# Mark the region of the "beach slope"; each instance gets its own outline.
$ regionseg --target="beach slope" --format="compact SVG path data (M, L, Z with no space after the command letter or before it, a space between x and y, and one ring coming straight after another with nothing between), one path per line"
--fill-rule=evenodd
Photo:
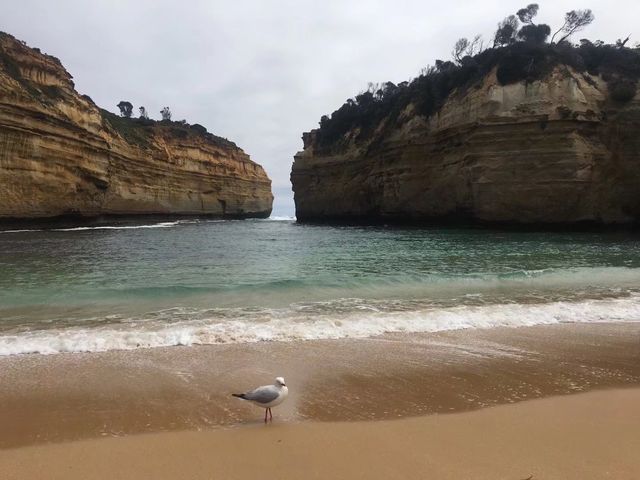
M393 421L274 423L268 426L258 424L232 429L151 434L36 446L0 451L0 468L4 479L48 478L53 479L210 479L214 478L237 479L271 478L288 479L332 478L337 479L399 479L403 478L520 480L529 479L628 479L640 477L640 388L602 391L536 400L462 413L419 417Z

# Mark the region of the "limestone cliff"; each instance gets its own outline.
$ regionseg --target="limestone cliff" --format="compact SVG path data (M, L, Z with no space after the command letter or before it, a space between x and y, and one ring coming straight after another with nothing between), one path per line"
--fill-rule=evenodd
M172 122L155 122L121 118L99 109L88 96L81 96L75 91L71 76L57 59L29 47L7 34L0 33L0 218L32 218L65 215L95 216L109 214L205 214L240 217L267 217L272 205L271 183L264 170L233 143L208 133L201 127Z
M395 124L385 117L364 140L356 128L342 136L338 145L328 149L320 144L317 130L304 135L304 150L295 156L291 177L298 221L357 220L392 221L453 220L526 224L630 224L640 222L640 96L636 87L634 98L621 102L611 100L607 83L600 76L574 70L564 65L559 65L534 82L521 81L505 85L497 81L495 68L470 87L452 92L436 113L426 117L417 114L413 103L402 110Z

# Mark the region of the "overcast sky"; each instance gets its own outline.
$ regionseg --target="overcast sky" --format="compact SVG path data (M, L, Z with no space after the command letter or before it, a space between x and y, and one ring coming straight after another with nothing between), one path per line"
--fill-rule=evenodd
M440 58L448 58L454 41L463 36L471 37L479 33L489 40L499 20L525 6L526 1L336 0L238 0L234 1L94 0L22 0L3 4L0 28L60 59L75 80L77 90L92 97L99 106L117 112L116 104L123 99L145 107L156 120L163 105L170 106L175 120L185 119L190 123L200 123L214 133L234 141L266 169L273 182L275 215L294 215L289 175L294 153L302 148L301 133L316 127L322 114L329 114L372 82L392 81L397 83L415 77L421 68ZM632 34L633 43L640 41L640 1L556 0L540 2L539 21L557 28L567 10L591 7L596 17L594 24L575 37L611 41Z

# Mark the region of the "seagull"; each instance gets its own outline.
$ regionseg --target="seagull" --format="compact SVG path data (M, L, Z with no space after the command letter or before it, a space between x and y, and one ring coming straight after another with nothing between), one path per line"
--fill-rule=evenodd
M269 414L271 421L273 418L271 408L281 404L286 398L288 394L288 390L283 377L276 377L273 385L261 386L248 392L239 394L231 394L235 397L250 401L256 405L265 409L265 413L264 422L267 423L267 414Z

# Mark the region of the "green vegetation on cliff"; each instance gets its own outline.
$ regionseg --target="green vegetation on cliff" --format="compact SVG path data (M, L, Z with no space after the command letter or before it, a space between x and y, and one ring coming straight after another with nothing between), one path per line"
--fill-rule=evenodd
M145 117L135 118L131 118L117 115L104 109L99 109L104 121L115 130L126 140L143 148L148 147L150 139L157 129L163 129L170 137L177 139L186 139L190 137L202 137L216 145L225 148L238 148L235 143L224 138L220 137L208 132L202 125L196 124L191 125L184 121L174 121L168 120L156 121Z
M602 77L608 83L611 100L625 103L633 98L637 82L640 77L640 48L626 48L627 40L619 40L615 45L581 39L579 46L568 42L568 37L593 20L593 14L588 10L567 12L563 26L553 34L561 39L556 43L546 43L551 31L548 25L532 23L538 9L537 4L532 4L498 24L492 47L484 49L480 35L472 41L460 39L452 51L453 61L436 60L435 66L426 68L419 76L411 81L398 84L387 82L379 86L370 84L369 89L350 99L330 116L322 116L317 134L317 146L322 150L331 150L339 145L347 132L358 130L358 141L368 138L384 118L388 128L401 122L400 113L412 103L418 114L427 117L437 112L454 90L466 90L495 69L498 82L503 85L524 81L529 82L542 79L556 67L562 65L570 67L576 71ZM521 21L523 26L518 30Z

